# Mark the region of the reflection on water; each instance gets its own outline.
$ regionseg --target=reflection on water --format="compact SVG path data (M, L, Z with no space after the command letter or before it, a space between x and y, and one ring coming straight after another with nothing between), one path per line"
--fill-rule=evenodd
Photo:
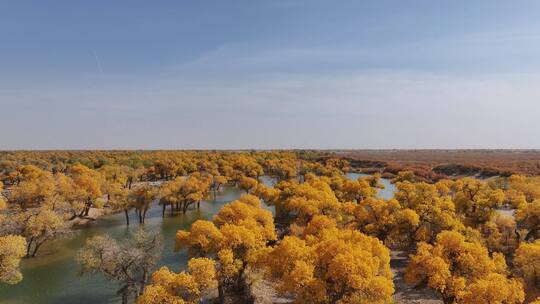
M53 242L44 245L37 258L22 261L21 267L24 277L23 281L16 285L10 285L0 284L0 303L28 304L71 303L120 303L120 297L115 293L119 286L114 282L108 281L101 275L86 275L82 277L77 275L78 267L74 257L78 249L82 247L87 239L93 236L106 233L117 239L125 238L128 234L130 229L136 229L138 225L134 214L130 213L131 228L126 228L124 213L103 216L83 229L78 230L72 238ZM196 219L210 219L226 203L236 199L243 193L239 190L228 186L218 193L215 201L202 201L200 210L191 210L185 215L179 215L162 219L161 214L161 207L156 204L148 211L145 227L159 232L163 238L163 251L157 266L166 265L174 271L179 271L185 267L187 260L186 252L174 253L174 237L177 230L182 229L188 229ZM379 192L382 197L387 198L392 197L394 186L387 180L382 180L387 187ZM264 183L269 185L273 182L268 178L263 178ZM361 174L347 174L352 178L357 178Z

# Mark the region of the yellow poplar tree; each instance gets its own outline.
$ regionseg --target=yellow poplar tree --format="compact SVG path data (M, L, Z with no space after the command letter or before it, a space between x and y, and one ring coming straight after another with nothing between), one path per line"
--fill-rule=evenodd
M474 227L475 227L488 221L492 218L497 208L501 207L506 198L504 192L500 189L491 189L486 182L471 178L463 178L456 181L453 186L454 196L454 202L456 206L456 211L464 215L466 223Z
M35 212L28 212L31 214L26 217L23 232L22 230L22 235L26 237L27 241L26 257L35 257L38 251L44 243L53 239L64 236L69 234L68 226L61 216L52 210L43 207ZM24 213L22 217L25 217Z
M212 190L213 194L214 200L216 199L216 195L219 190L220 190L221 186L227 183L228 182L228 178L226 176L218 174L220 173L218 171L216 174L212 175L212 179L210 185L210 189Z
M126 225L129 226L129 217L128 212L131 206L128 199L129 195L129 190L124 184L117 182L113 182L108 185L108 203L111 208L116 211L120 211L124 212L125 217L126 221Z
M23 277L22 273L20 272L19 265L21 258L25 257L26 251L26 242L24 238L20 236L10 235L5 236L0 236L0 282L11 284L15 284L21 281Z
M537 240L533 243L522 243L516 251L514 259L514 264L519 274L525 281L529 286L538 288L540 285L540 240Z
M188 177L178 177L171 182L164 184L161 188L161 198L163 206L169 204L172 210L175 206L176 212L180 210L185 214L191 205L197 203L198 208L201 201L205 198L208 193L210 185L210 181L198 174L194 174ZM162 212L165 213L165 207Z
M76 185L72 178L61 173L55 174L56 184L56 191L59 197L59 205L64 208L67 212L72 214L72 218L83 215L85 210L86 205L88 198L86 191Z
M177 273L170 271L167 267L163 267L152 274L151 284L145 288L144 292L137 300L137 304L153 304L160 303L167 304L171 303L182 304L195 304L199 303L203 295L214 289L217 285L215 261L207 258L194 258L189 260L188 265L188 270Z
M540 230L540 199L536 199L530 203L525 203L520 205L516 213L516 220L519 228L526 229L528 234L523 238L528 241L532 240L538 237Z
M508 178L508 192L516 192L523 195L523 196L527 202L531 202L537 199L540 199L540 177L536 176L532 177L528 177L520 175L513 175Z
M135 209L136 212L139 219L139 223L144 224L147 211L149 210L152 202L156 199L158 195L157 190L153 187L149 185L144 185L132 189L128 196L130 203Z
M528 304L540 304L540 297L537 298L533 301Z
M3 184L0 180L0 210L3 209L5 209L7 206L7 204L4 198L2 193L3 191Z
M486 246L490 252L500 252L506 255L513 253L516 249L520 241L516 234L516 223L513 217L511 216L501 214L497 214L494 218L479 227L479 229L485 241Z
M491 273L484 278L480 278L468 286L458 301L458 303L469 304L473 304L498 303L502 304L523 303L524 297L523 289L520 283L512 279L508 279L505 274Z
M368 177L360 177L356 180L352 180L343 176L342 175L343 182L342 186L339 192L341 192L340 201L354 202L358 203L361 201L368 198L373 198L377 195L378 181L374 184L372 180Z
M406 271L405 278L408 283L416 285L424 285L436 291L442 296L444 303L480 304L485 303L522 303L524 299L523 287L520 282L507 276L508 271L503 254L495 253L491 257L486 248L479 243L467 241L463 235L454 231L444 231L437 235L435 244L433 245L422 242L418 244L416 255L412 256Z
M242 176L239 180L238 186L242 189L247 193L249 193L258 185L258 181L255 179L250 177Z
M439 182L435 185L422 182L411 182L407 180L396 183L397 191L394 196L403 208L414 210L419 217L419 223L414 232L414 238L419 241L432 242L437 234L444 230L455 230L460 231L466 229L456 213L455 205L447 194L447 186Z
M314 215L326 215L332 217L340 217L340 211L342 206L329 184L322 178L317 177L311 174L307 174L306 179L304 183L299 183L296 181L284 181L277 184L275 188L278 190L278 193L270 203L276 207L276 219L287 222L296 220L299 224L304 225L308 223Z
M17 204L24 210L33 207L38 207L52 198L55 192L55 183L51 173L43 170L31 165L24 166L20 169L22 178L12 189L9 199L10 202Z
M85 166L80 164L76 164L70 168L70 173L74 183L85 199L85 204L80 216L88 216L90 208L94 204L95 200L102 196L101 188L103 181L102 175L98 172Z
M350 205L346 205L345 209L349 209L353 216L352 226L364 233L378 238L382 241L394 247L406 247L413 242L414 233L419 225L420 219L414 210L402 207L397 200L393 199L386 201L382 199L368 198L361 201L357 204Z
M293 295L295 303L348 303L363 304L374 303L385 304L391 302L394 289L390 267L390 259L389 250L377 239L349 229L328 228L314 229L308 225L307 232L304 239L293 236L287 236L266 255L262 264L266 271L266 276L277 284L278 292L285 295ZM311 235L308 231L317 231L317 235Z
M178 231L176 235L176 250L187 248L190 256L197 257L214 256L218 263L218 288L221 301L230 290L242 290L246 293L245 273L248 267L257 261L261 251L265 249L268 242L276 239L272 213L260 206L260 201L257 197L250 195L244 195L236 201L225 205L214 218L213 222L198 220L192 226L190 231Z

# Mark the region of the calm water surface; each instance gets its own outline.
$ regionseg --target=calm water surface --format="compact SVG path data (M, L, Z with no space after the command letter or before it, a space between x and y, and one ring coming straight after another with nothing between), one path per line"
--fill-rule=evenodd
M16 285L0 284L0 304L37 304L70 303L90 304L103 303L120 303L120 297L115 293L119 286L114 282L108 281L101 275L86 275L81 277L77 275L78 266L74 258L78 249L82 247L88 238L96 235L107 234L117 239L122 239L129 235L130 230L138 227L134 213L130 213L131 228L126 227L123 213L101 217L84 228L76 231L74 236L69 239L55 241L45 245L34 259L23 260L21 267L24 277L23 281ZM244 193L236 188L226 187L218 193L215 201L202 201L200 210L191 210L185 215L179 215L172 217L161 218L161 207L156 204L148 211L145 227L160 233L163 238L163 251L157 267L165 265L175 271L179 271L184 268L187 262L187 256L185 252L173 252L175 232L180 229L189 229L192 223L198 219L211 219L213 215L217 213L224 204L234 200ZM387 199L392 197L395 187L387 180L382 179L386 187L378 192L380 196ZM352 173L348 177L355 178L365 175ZM268 178L264 178L263 182L269 185L273 182Z

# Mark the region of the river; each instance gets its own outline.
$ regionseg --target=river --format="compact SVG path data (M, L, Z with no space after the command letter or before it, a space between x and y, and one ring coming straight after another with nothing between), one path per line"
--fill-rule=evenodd
M0 304L36 304L77 303L81 304L112 303L118 303L121 298L115 294L119 286L114 282L107 281L102 275L86 275L81 277L77 275L78 266L74 258L76 253L90 237L106 233L117 239L121 239L127 236L131 229L137 229L138 225L132 211L130 215L131 228L126 227L123 213L104 216L82 228L76 231L74 236L68 239L54 241L44 245L36 258L22 260L21 267L25 279L17 285L0 284ZM240 197L244 192L232 187L224 187L217 195L215 200L201 202L200 210L191 210L185 215L179 215L172 217L161 218L161 207L156 204L149 210L145 223L145 228L159 232L163 239L163 251L157 267L165 265L175 271L179 271L185 267L187 260L186 252L173 252L175 234L178 229L189 229L192 223L198 219L211 219L213 215L217 213L223 205ZM388 199L392 197L395 187L387 179L382 180L386 187L378 192L381 197ZM349 178L356 178L365 174L349 173ZM264 177L263 182L271 185L272 180Z

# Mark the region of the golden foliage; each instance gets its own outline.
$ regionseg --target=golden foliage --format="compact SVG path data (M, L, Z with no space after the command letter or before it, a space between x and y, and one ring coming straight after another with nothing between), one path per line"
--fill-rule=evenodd
M22 280L23 276L19 269L19 265L21 258L25 256L26 252L26 242L24 238L20 236L10 235L5 236L0 236L0 283L15 284Z
M282 219L289 219L292 215L299 223L304 224L309 222L313 216L320 214L338 218L340 214L341 205L332 189L325 179L317 177L311 174L307 174L305 182L301 183L294 181L284 181L277 184L275 188L279 191L277 197L270 203L276 206L276 216Z
M495 212L495 209L501 207L506 198L505 193L500 189L491 189L487 183L473 178L463 178L458 180L453 184L452 189L454 193L454 200L456 207L456 211L464 215L467 223L475 226L489 221L493 216Z
M520 228L527 229L528 233L525 239L529 240L538 237L538 233L540 232L540 199L536 199L530 203L525 203L521 204L517 210L516 215L516 220Z
M411 182L407 180L396 183L397 191L394 197L400 204L402 208L413 210L419 216L419 223L415 231L411 231L414 235L414 239L418 241L432 242L437 234L444 230L454 230L459 231L465 228L463 224L456 213L455 205L448 193L448 185L452 182L439 182L436 184L430 184L423 182ZM408 212L410 216L414 216Z
M495 273L490 273L485 278L481 278L475 281L467 287L465 292L461 296L458 303L471 304L497 303L514 304L523 303L525 296L522 284L518 281L514 279L508 279L506 275Z
M497 299L495 303L521 303L524 298L523 286L515 280L507 278L507 270L503 255L496 253L490 256L486 248L479 243L466 241L464 236L457 232L451 231L445 231L437 235L435 244L419 243L416 254L412 256L406 272L405 281L415 285L425 282L428 286L441 294L445 302L451 303L455 301L459 303L485 303L480 299ZM506 289L504 293L497 293L497 289Z
M55 186L53 175L49 172L31 165L26 165L19 169L21 177L20 181L12 189L9 200L13 203L18 204L23 210L31 207L38 207L54 196Z
M412 242L414 235L413 235L420 223L420 218L414 210L402 207L398 201L394 199L386 201L382 199L366 198L355 205L351 207L354 218L353 222L353 226L357 229L369 235L374 236L390 244L394 247L406 247Z
M176 234L175 250L179 250L183 248L188 248L188 252L190 256L205 256L217 251L219 245L222 241L222 234L215 225L211 222L203 220L197 220L192 225L190 231L179 230Z
M258 185L258 181L255 179L250 177L242 176L239 180L238 186L242 189L247 193L249 193Z
M0 210L5 209L7 206L7 204L5 200L4 199L2 191L3 193L3 184L0 180Z
M144 223L146 216L146 214L149 209L152 202L157 199L158 195L158 191L153 187L149 185L142 185L142 186L134 188L129 194L128 198L131 204L135 209L139 218L139 223Z
M537 298L533 301L528 304L540 304L540 297L538 298Z
M26 213L21 214L21 220L25 218L24 223L23 231L21 231L21 235L25 237L28 243L27 248L27 257L34 257L37 253L40 247L46 242L53 239L69 234L68 226L61 216L54 211L48 208L43 207L36 210L29 211Z
M203 200L210 189L211 177L203 176L194 173L188 177L178 177L173 180L162 185L159 190L160 203L164 205L170 205L171 211L176 205L176 209L181 209L183 214L185 214L190 206Z
M388 303L394 291L389 262L389 250L377 239L352 230L341 230L337 228L329 228L317 231L317 235L307 234L304 239L292 236L287 236L266 255L265 264L267 277L276 281L279 293L295 295L295 303Z
M182 304L187 303L192 304L199 303L203 295L217 286L215 263L213 260L206 258L194 258L189 261L188 266L188 271L183 271L179 273L175 273L171 271L166 267L161 268L152 274L151 284L145 288L144 292L137 300L137 304L171 303Z
M486 246L490 252L500 252L506 255L513 253L518 246L519 240L516 234L516 222L512 216L504 215L499 213L488 222L482 225L479 229L485 240Z
M198 220L192 226L190 231L178 231L176 235L176 250L187 248L190 256L200 257L207 256L214 256L219 263L218 272L218 279L221 287L243 283L245 270L258 262L262 251L266 249L267 242L276 239L275 229L271 212L261 207L259 199L251 195L244 195L236 201L225 205L214 218L213 222Z
M516 251L514 261L515 266L517 269L519 274L529 285L538 287L540 282L540 240L537 240L533 243L522 243Z
M508 192L516 194L521 195L526 202L531 202L537 199L540 199L540 178L537 176L532 177L528 177L520 175L513 175L508 178ZM518 207L520 203L513 204Z
M81 164L77 164L70 168L71 177L76 186L83 192L85 197L89 200L97 199L102 195L101 188L103 181L103 177L100 173Z

